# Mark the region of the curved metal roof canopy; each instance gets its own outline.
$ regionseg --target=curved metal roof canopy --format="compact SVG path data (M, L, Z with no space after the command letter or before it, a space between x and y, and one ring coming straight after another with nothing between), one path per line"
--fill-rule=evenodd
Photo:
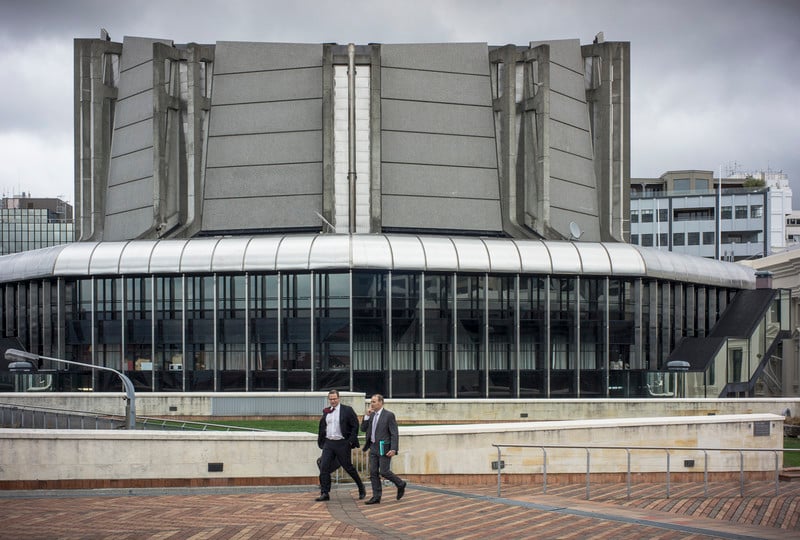
M0 283L52 277L229 272L259 272L370 269L405 271L594 275L658 278L733 288L755 288L755 278L753 269L741 265L620 243L598 243L463 237L400 235L348 235L326 234L304 235L293 234L277 236L227 237L178 240L73 243L0 257Z

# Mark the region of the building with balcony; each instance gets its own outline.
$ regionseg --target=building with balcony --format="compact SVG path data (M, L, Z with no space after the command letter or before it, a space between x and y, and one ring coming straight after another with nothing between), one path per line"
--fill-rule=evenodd
M744 187L741 179L723 179L721 192L712 171L694 171L669 171L657 179L631 178L631 235L629 241L633 244L703 257L735 261L763 256L771 250L771 193L768 187ZM784 223L782 214L777 222Z
M785 249L792 244L788 219L792 212L792 193L786 173L764 171L748 174L733 171L720 181L711 170L666 171L660 178L631 178L631 243L699 256L736 261L765 256ZM750 180L760 181L761 186L752 186Z

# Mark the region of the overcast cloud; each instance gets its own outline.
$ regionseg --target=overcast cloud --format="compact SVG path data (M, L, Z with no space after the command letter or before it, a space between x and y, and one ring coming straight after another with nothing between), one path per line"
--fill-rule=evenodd
M170 39L178 43L212 43L222 40L325 43L487 42L492 45L554 39L577 38L586 45L602 30L607 41L631 41L631 174L635 177L657 177L667 170L684 169L759 171L769 169L788 173L794 193L794 208L800 209L800 56L800 2L794 0L616 0L366 1L188 1L0 0L0 73L2 77L0 108L0 194L9 195L25 191L36 197L61 196L73 202L73 38L97 38L104 27L115 42L127 35Z

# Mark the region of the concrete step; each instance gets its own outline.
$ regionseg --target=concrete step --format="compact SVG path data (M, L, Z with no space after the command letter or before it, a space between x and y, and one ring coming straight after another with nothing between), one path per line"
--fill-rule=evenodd
M781 482L785 482L800 481L800 467L790 467L782 470L779 474L779 479Z

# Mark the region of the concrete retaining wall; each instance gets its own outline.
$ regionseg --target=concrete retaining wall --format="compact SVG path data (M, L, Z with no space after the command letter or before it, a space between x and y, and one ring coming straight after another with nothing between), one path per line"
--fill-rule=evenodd
M318 451L315 435L304 433L179 432L0 429L0 489L193 485L316 484ZM491 463L497 460L497 450L491 444L605 444L643 446L781 448L783 417L769 414L682 417L679 421L663 417L630 419L498 424L401 427L400 454L393 461L393 471L410 478L482 475L490 479L495 474ZM506 463L504 474L534 475L542 472L541 451L530 449L503 449L503 459ZM548 474L585 472L586 452L563 453L559 451L549 451ZM746 455L745 471L775 471L774 454L761 452ZM604 453L593 460L592 472L625 472L625 461ZM663 451L636 462L637 472L661 472L667 470ZM738 454L711 460L709 470L722 472L739 470ZM696 451L675 452L673 466L685 459L701 459ZM221 463L221 471L208 470Z
M395 412L400 423L437 424L484 422L541 421L576 419L626 418L766 413L782 415L788 409L793 415L800 415L800 397L794 398L699 399L654 398L650 399L568 399L550 400L516 399L501 400L481 399L470 400L464 399L386 399L386 406ZM136 398L137 416L197 418L236 416L304 416L318 418L323 407L327 406L326 392L163 393L137 393ZM0 403L117 415L124 415L124 393L0 393ZM365 409L366 399L363 393L341 392L342 402L354 407L359 416Z

